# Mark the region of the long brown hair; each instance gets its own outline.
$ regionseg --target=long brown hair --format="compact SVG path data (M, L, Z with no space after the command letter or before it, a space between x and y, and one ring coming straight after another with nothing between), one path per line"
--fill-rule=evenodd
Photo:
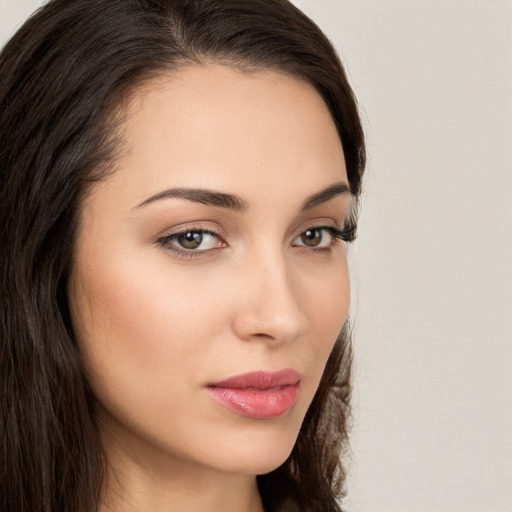
M365 161L364 140L356 102L336 52L321 30L298 9L286 0L52 0L32 16L7 44L0 55L0 273L1 283L0 368L0 512L96 512L105 464L92 407L94 399L87 383L69 318L66 288L81 198L89 185L107 174L118 144L115 136L122 99L145 80L188 63L218 62L244 70L274 69L309 83L321 94L335 121L344 151L349 182L354 201L359 197ZM275 471L257 478L266 511L277 511L286 504L304 511L339 512L338 500L346 477L339 455L346 446L350 390L350 345L347 325L338 339L289 459Z

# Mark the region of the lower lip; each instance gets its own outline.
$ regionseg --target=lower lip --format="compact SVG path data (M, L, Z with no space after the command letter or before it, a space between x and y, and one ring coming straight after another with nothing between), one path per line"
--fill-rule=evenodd
M297 399L299 390L297 385L287 385L276 388L264 390L236 389L210 386L205 389L211 394L214 399L229 409L243 416L255 419L267 419L276 418L284 415L290 411Z

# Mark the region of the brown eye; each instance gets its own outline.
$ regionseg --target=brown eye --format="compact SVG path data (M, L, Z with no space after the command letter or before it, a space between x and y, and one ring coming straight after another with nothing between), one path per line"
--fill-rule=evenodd
M186 249L194 249L198 248L201 244L203 240L203 233L199 232L194 232L190 231L192 232L187 232L176 236L176 240L179 244L181 246Z
M219 248L223 246L224 242L214 233L207 230L198 229L194 230L184 231L164 236L157 241L160 245L167 249L181 254L185 253L190 255L203 253L215 248Z
M323 234L321 229L309 229L299 236L304 245L311 247L315 247L321 244L323 238Z
M333 246L337 238L341 238L341 231L332 226L323 226L319 227L313 227L306 230L296 237L291 246L302 247L306 247L317 250L322 249L327 249Z

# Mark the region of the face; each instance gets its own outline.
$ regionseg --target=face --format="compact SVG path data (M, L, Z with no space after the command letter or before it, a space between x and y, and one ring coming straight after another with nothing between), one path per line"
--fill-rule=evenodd
M277 468L290 453L333 346L348 314L349 282L342 228L349 204L348 184L342 147L334 124L321 97L308 85L272 71L244 73L213 63L206 67L187 67L152 81L132 96L127 107L123 145L114 172L92 188L83 202L69 290L72 321L95 398L103 434L113 449L129 451L134 458L143 459L148 454L166 464L183 464L242 474L262 474Z

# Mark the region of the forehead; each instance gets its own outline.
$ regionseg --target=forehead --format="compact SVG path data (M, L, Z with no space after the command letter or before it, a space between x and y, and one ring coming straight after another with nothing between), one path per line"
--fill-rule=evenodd
M310 191L347 178L342 147L335 125L325 103L312 86L282 73L268 70L248 72L217 64L201 66L188 66L151 80L132 94L125 103L123 140L116 171L111 178L131 196L131 201L139 204L146 194L156 193L164 186L197 186L235 190L241 195L249 195L254 189L254 180L264 180L267 187L289 189L292 181L307 195Z

